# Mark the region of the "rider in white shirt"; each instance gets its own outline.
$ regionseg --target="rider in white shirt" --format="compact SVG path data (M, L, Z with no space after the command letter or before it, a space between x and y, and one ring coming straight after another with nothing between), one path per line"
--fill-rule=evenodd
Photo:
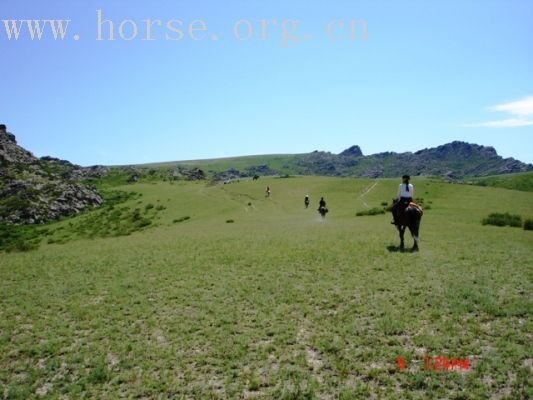
M397 196L398 200L402 201L403 203L407 203L408 201L412 201L412 200L414 196L414 186L410 183L409 182L410 177L408 175L404 175L403 178L403 183L400 184L398 188Z
M393 207L393 215L394 219L390 224L397 224L396 217L395 209L401 206L405 207L413 200L414 196L414 187L410 182L409 184L410 176L408 175L403 175L402 179L402 183L398 186L397 196L398 202Z

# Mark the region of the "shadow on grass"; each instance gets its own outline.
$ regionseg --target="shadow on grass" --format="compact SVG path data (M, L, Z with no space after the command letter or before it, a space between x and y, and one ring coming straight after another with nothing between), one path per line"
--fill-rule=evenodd
M392 252L407 253L411 253L416 252L419 250L414 250L411 248L403 248L399 246L389 245L388 247L387 245L387 250L392 253Z

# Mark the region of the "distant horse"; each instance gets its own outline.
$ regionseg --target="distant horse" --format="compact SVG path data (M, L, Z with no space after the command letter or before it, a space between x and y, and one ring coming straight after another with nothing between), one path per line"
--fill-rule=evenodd
M320 206L318 210L318 211L322 217L324 220L326 215L329 211L325 206L324 206Z
M255 181L259 179L259 175L255 174L252 179L254 180L252 181Z
M419 251L419 231L422 214L422 209L408 205L404 207L400 204L398 204L399 200L393 198L393 204L391 208L392 214L396 213L396 221L398 221L397 228L399 232L401 242L400 246L400 250L404 250L404 235L406 228L409 228L414 240L414 244L410 251Z

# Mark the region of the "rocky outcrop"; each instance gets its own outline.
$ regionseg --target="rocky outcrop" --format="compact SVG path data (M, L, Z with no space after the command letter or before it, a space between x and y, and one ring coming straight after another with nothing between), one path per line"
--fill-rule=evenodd
M363 156L363 154L359 146L358 145L354 145L345 150L338 155L342 156L353 157L358 157Z
M83 168L67 161L51 157L38 158L17 144L15 136L7 131L5 125L0 125L0 223L25 224L41 224L65 216L76 214L86 209L99 206L104 202L95 187L81 183L83 179L99 176L106 173L106 167L97 167Z
M262 165L254 166L247 168L247 176L252 176L252 177L256 175L263 176L270 176L275 175L278 173L267 165L263 164Z
M352 146L338 155L320 151L292 156L291 163L284 168L294 174L311 175L346 176L366 177L370 178L397 177L406 173L410 175L426 175L441 176L447 179L459 180L465 177L476 176L483 176L519 172L533 171L533 165L524 163L512 158L501 158L493 147L483 146L459 141L455 141L435 148L424 149L414 153L410 152L399 153L387 152L364 156L358 146ZM273 171L277 173L282 171Z

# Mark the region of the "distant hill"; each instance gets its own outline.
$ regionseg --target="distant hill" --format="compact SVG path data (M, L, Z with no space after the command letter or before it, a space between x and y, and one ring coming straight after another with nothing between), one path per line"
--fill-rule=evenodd
M282 175L287 174L304 175L347 176L377 178L398 177L405 173L412 175L440 176L452 180L460 180L466 177L475 177L533 171L533 165L524 163L513 158L501 158L494 148L459 141L455 141L438 147L403 153L387 152L364 156L359 146L353 146L338 154L320 151L304 154L252 156L212 160L185 161L181 162L157 164L161 167L170 167L174 164L195 166L220 179L231 179L257 175Z

